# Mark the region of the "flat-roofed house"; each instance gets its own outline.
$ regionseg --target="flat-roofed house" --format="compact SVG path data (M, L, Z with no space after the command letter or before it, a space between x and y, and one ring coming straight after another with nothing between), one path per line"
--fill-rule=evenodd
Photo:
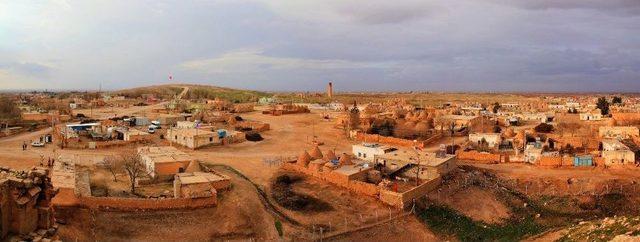
M624 165L631 164L635 164L635 153L627 146L621 142L617 140L613 139L606 139L602 141L602 154L601 154L606 166Z
M357 144L352 146L352 151L353 155L359 159L369 161L373 161L375 155L379 155L388 153L397 149L390 146L388 146L375 143L363 143L361 144Z
M603 117L599 108L588 112L580 113L580 120L585 121L598 121L602 120Z
M420 179L429 180L435 177L445 175L457 167L457 160L455 155L444 154L444 152L439 152L437 153L412 150L406 149L402 149L379 155L375 155L375 163L383 165L388 172L393 173L402 169L408 166L419 166L421 169L419 176Z
M145 165L148 174L154 179L169 180L174 177L174 175L190 170L189 167L196 167L192 165L197 163L194 158L174 147L166 146L161 147L139 147L137 151Z
M218 134L218 133L202 129L192 128L186 128L182 129L169 129L166 134L166 138L169 142L177 144L193 149L195 149L210 145L222 143Z

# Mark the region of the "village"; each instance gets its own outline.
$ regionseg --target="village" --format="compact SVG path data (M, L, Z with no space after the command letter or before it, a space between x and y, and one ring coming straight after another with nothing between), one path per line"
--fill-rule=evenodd
M0 148L3 170L3 194L24 193L27 198L3 199L2 237L6 239L39 241L124 239L200 240L206 238L276 240L357 240L369 235L384 240L397 237L403 240L437 240L454 237L464 240L469 236L431 229L436 225L442 227L442 214L428 216L436 209L468 217L473 223L497 228L519 216L530 219L535 229L514 231L507 235L518 239L537 236L574 222L576 217L593 218L617 215L638 215L637 194L640 164L640 97L629 95L499 95L422 93L418 94L391 93L359 98L357 94L335 92L333 83L328 83L325 93L268 93L222 90L207 86L171 85L111 92L36 92L5 95ZM581 208L559 224L551 211L565 211L569 208L555 208L560 199ZM509 192L483 188L491 182ZM476 199L487 199L493 201L470 205ZM162 231L149 231L156 226L168 227ZM127 218L140 219L145 223L136 223ZM16 209L39 211L19 213ZM614 201L602 199L619 195ZM187 235L175 231L191 231Z

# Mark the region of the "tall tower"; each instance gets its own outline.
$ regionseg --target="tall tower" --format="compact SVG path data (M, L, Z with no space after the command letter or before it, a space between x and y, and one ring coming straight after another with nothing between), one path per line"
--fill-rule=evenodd
M327 92L327 96L330 98L334 97L333 96L333 87L332 82L330 82L328 83Z

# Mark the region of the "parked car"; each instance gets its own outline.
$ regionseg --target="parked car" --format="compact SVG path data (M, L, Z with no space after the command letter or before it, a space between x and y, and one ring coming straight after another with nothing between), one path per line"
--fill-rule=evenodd
M31 143L31 146L34 147L44 147L45 145L43 142L35 141Z

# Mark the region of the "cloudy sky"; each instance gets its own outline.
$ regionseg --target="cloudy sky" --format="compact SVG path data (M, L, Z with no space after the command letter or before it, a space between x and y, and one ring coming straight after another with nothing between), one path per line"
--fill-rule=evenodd
M0 89L98 89L115 89L172 82L196 83L261 90L322 90L328 81L333 81L338 91L424 90L429 91L617 91L640 92L640 0L386 0L230 0L208 1L115 0L103 1L81 0L34 1L26 0L0 0Z

